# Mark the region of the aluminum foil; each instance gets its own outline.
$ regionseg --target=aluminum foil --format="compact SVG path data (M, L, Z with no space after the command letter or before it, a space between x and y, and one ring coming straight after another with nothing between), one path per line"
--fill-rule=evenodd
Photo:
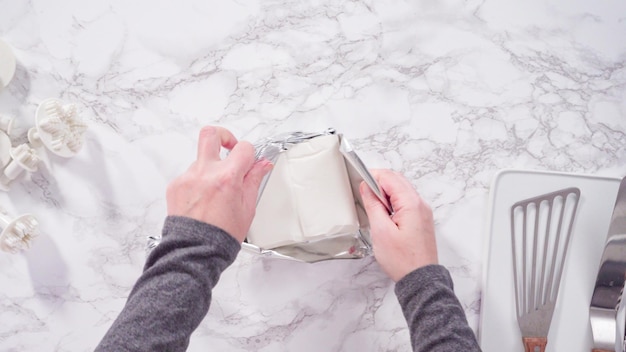
M355 203L360 228L356 233L328 238L310 242L294 244L271 249L264 249L245 241L242 245L243 250L261 256L311 263L321 261L335 259L354 259L363 258L372 254L372 250L369 221L365 212L359 189L361 182L365 181L382 203L386 206L389 213L394 213L388 200L383 194L376 182L345 137L333 129L327 129L326 131L315 133L296 132L283 134L268 138L254 144L257 159L265 158L275 163L281 153L286 151L295 145L317 137L334 134L338 135L340 142L340 151L344 158ZM148 237L147 251L149 252L160 243L161 237L157 235ZM268 180L271 176L271 172L263 180L260 187L257 203L264 191Z
M338 134L333 128L319 133L313 133L295 132L272 137L255 144L257 158L265 158L275 163L280 154L295 145L317 137L334 134L338 135L340 142L340 151L344 158L355 202L360 228L356 233L337 237L333 237L310 242L289 245L271 249L264 249L246 242L242 244L243 249L249 252L264 256L306 262L314 262L335 259L357 259L372 255L372 249L369 228L369 221L365 212L359 190L360 182L365 181L385 206L391 215L392 210L387 198L382 193L376 182L354 150L348 141L342 134ZM267 181L271 175L271 173L263 179L259 193L259 200L264 191Z

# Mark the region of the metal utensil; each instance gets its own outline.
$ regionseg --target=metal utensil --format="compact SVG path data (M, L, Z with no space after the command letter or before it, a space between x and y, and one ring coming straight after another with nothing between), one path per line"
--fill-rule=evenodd
M626 301L625 297L626 293L623 288L620 302L618 304L618 308L616 314L616 351L622 352L626 351Z
M580 197L580 190L576 188L568 188L517 202L511 208L511 232L517 318L526 352L538 352L545 351L550 324L554 310L562 273L575 215Z
M590 319L594 344L593 352L616 351L624 352L624 315L621 301L624 288L626 271L626 176L620 184L609 228L607 240L602 256L594 290L590 305ZM618 314L622 321L618 322Z
M364 163L358 156L352 146L347 139L342 137L340 147L340 151L343 155L345 159L355 170L359 176L361 176L366 183L372 190L376 196L385 207L390 215L394 214L389 198L383 192L374 178L370 173ZM358 188L355 193L358 193Z

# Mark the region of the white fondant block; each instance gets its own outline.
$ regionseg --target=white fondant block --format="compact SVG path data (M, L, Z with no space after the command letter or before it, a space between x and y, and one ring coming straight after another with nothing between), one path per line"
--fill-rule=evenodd
M270 176L257 206L256 215L248 235L248 242L265 249L270 249L285 245L306 242L339 235L358 232L359 226L355 205L344 160L339 150L339 139L335 134L312 139L294 146L280 155Z

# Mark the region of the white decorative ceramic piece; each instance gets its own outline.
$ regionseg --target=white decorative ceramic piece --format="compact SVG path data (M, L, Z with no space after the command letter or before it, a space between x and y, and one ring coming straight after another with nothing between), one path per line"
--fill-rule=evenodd
M7 135L11 134L14 122L14 118L11 117L6 115L1 115L0 113L0 130L4 131Z
M31 240L39 235L38 222L33 215L27 214L22 215L14 219L10 219L6 214L0 213L0 226L2 227L2 231L0 234L0 250L13 253L22 250L27 249L30 245Z
M40 160L35 150L26 144L23 144L11 149L10 154L12 160L7 165L0 176L0 190L8 191L9 184L25 171L34 172L37 170L37 165Z
M75 105L71 104L63 104L59 99L45 99L39 106L36 112L36 127L31 128L28 133L28 139L33 147L37 147L43 145L51 152L62 157L73 157L82 147L87 126L78 116Z
M4 41L0 40L0 89L7 86L13 77L15 73L16 67L16 60L11 48Z
M11 158L10 152L11 150L11 142L9 136L5 133L1 131L0 132L0 172L4 169L6 165L10 162Z

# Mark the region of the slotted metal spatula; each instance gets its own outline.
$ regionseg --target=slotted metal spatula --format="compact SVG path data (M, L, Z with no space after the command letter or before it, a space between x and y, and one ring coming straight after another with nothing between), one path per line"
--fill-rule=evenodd
M517 318L526 352L541 352L545 351L549 329L553 314L564 264L580 193L579 188L568 188L517 202L511 208L511 227L513 264Z

